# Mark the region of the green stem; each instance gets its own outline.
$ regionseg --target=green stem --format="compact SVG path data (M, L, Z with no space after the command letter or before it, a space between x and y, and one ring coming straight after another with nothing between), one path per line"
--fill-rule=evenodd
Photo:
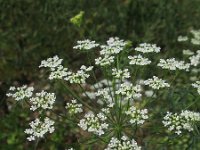
M61 83L68 92L81 103L89 109L93 111L94 112L96 111L86 103L76 94L66 85L61 81Z

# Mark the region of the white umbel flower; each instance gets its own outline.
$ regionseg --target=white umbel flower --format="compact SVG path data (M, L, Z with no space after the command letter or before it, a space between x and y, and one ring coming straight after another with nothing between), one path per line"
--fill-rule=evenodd
M35 140L39 138L43 138L44 136L44 134L48 133L46 132L53 133L54 131L54 121L53 121L46 117L42 122L39 118L38 120L38 118L31 122L29 124L31 128L25 130L24 132L27 134L29 134L29 137L27 138L30 142L31 141Z
M122 136L120 140L116 139L118 138L112 137L106 149L104 150L141 150L141 147L137 145L137 143L134 139L130 140L129 141L128 137L124 136Z
M112 89L107 88L102 88L104 89L100 89L96 92L95 93L96 99L97 97L97 102L100 104L105 104L109 107L113 107L114 103L113 102L112 97L114 97L114 92L110 90Z
M132 65L147 65L151 63L151 61L147 58L146 58L141 55L137 55L135 56L128 56L128 60L129 58L130 60L129 64Z
M113 70L112 68L112 74L115 78L124 80L125 79L130 78L130 71L129 73L128 69L122 69L124 70L114 68Z
M74 83L81 84L85 83L87 78L89 78L90 75L87 73L90 72L93 68L93 66L85 67L87 66L82 65L80 69L80 71L79 69L76 73L72 72L68 74L71 74L69 75L63 79L70 82L70 83Z
M76 150L73 148L68 148L70 149L66 149L69 150Z
M198 93L200 94L200 81L197 81L191 85L195 88L196 88Z
M73 47L74 49L85 50L90 50L91 49L99 46L99 44L98 44L94 41L92 41L88 39L80 41L77 41L77 45Z
M189 57L190 61L190 64L193 66L198 66L200 63L200 50L198 50L195 56L194 54L193 56Z
M114 62L114 56L106 55L102 57L101 56L95 59L95 63L96 65L105 66L109 65Z
M64 68L62 65L58 65L60 66L57 66L57 68L53 68L50 73L49 78L50 80L57 79L64 79L62 78L66 77L72 73L69 71L68 72L68 68Z
M171 58L169 59L165 59L167 60L161 59L160 58L160 62L156 65L164 69L175 70L176 70L176 62L175 58Z
M90 132L91 132L100 136L104 134L105 133L104 129L105 130L107 129L109 125L106 123L105 122L107 118L103 113L99 113L96 115L95 116L93 112L90 112L86 114L83 119L81 119L78 125L79 126L84 130Z
M185 36L180 35L180 37L179 35L177 41L180 42L184 42L188 40L188 38L189 37Z
M169 131L172 131L179 135L184 131L182 130L186 130L190 132L194 130L193 126L195 123L200 121L200 113L190 111L186 110L184 112L183 110L180 114L174 113L174 114L170 112L167 112L166 116L165 116L163 121L162 121L165 127L167 127Z
M40 93L36 93L36 96L31 98L30 99L31 105L30 110L33 110L34 111L39 108L44 109L52 109L56 99L55 93L48 93L45 91L41 91Z
M76 101L75 99L70 102L72 103L67 103L65 108L68 110L69 114L72 114L70 115L79 113L83 112L82 105L83 104L79 104L78 105L77 100Z
M158 48L156 44L142 43L138 45L140 46L138 47L136 47L135 50L143 53L151 53L152 52L159 53L161 48L159 46Z
M120 53L124 48L127 44L128 43L123 40L121 40L117 37L112 37L107 41L107 45L101 45L101 49L103 50L100 51L100 55L110 55L108 56Z
M61 66L61 64L63 60L64 59L60 59L57 55L53 56L55 57L49 58L46 60L41 61L41 63L39 67L39 68L43 67L50 68L55 68L59 66L60 64Z
M189 71L190 65L191 67L190 63L186 63L183 61L177 61L177 63L176 67L180 70L182 70Z
M200 45L200 30L193 30L189 31L193 34L193 38L191 39L191 43L195 45Z
M134 98L140 98L142 96L141 92L142 90L140 85L133 86L132 83L124 82L126 83L122 83L119 88L116 92L116 94L120 94L124 96L126 96L127 99Z
M170 87L170 85L169 84L165 82L166 81L158 78L159 77L153 76L153 78L148 79L144 81L145 86L146 85L150 85L149 86L154 89L158 89L166 87Z
M187 50L183 50L183 55L188 55L186 56L194 55L194 52L188 49Z
M190 67L190 64L188 63L183 62L185 61L178 61L174 59L176 58L172 58L168 59L164 60L165 59L160 59L160 62L156 65L164 69L173 70L179 69L180 70L184 70L188 71Z
M68 72L68 68L64 68L61 64L63 60L64 59L60 59L57 55L51 58L46 59L48 60L44 60L42 61L40 66L38 67L43 67L50 68L50 73L49 78L50 80L57 79L62 79L66 77L72 73L69 70Z
M20 87L13 87L15 86L10 87L9 92L10 93L5 94L9 97L10 97L14 98L17 102L18 101L22 100L26 98L30 98L32 96L34 88L32 87L27 87L27 85L24 85Z
M148 113L147 109L143 109L141 110L136 108L136 107L133 106L131 107L126 111L124 112L130 117L130 121L128 121L132 124L136 124L139 125L144 124L145 120L148 119L148 114L146 113Z

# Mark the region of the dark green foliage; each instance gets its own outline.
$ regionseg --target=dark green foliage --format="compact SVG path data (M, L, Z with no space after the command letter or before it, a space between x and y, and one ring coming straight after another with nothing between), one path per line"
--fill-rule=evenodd
M164 50L170 50L165 54L179 57L181 46L177 44L176 40L178 35L186 35L191 28L200 29L200 1L196 0L106 0L0 0L0 77L1 95L5 94L9 86L15 81L19 84L28 84L41 82L38 76L39 71L38 66L41 60L55 55L65 59L65 63L69 64L75 68L83 64L85 59L71 49L77 40L87 38L101 42L105 41L112 36L117 36L126 40L131 40L134 46L141 42L148 42L157 43ZM27 148L30 143L25 142L25 135L23 131L28 121L24 119L27 113L12 109L9 113L5 102L6 98L2 95L0 101L0 115L5 118L0 120L0 149L10 150L11 149L22 149ZM71 138L73 136L61 131L52 135L50 145L46 144L47 149L55 149L59 146L60 149L64 149L69 141L63 140L63 136ZM78 26L73 24L70 19L79 14L82 10L84 13L81 22ZM20 125L19 118L22 114L22 122L25 123ZM194 101L192 96L190 101ZM179 104L178 101L174 103ZM69 126L65 128L68 130ZM29 148L31 149L35 146Z

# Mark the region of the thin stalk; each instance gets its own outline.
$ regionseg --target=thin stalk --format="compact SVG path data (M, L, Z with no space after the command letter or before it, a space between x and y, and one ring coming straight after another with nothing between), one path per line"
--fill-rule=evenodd
M67 87L62 81L61 83L68 92L81 103L89 109L95 112L95 110L86 103L77 95L69 88L68 89L68 85Z
M34 150L36 150L39 142L39 138L38 137L34 146Z

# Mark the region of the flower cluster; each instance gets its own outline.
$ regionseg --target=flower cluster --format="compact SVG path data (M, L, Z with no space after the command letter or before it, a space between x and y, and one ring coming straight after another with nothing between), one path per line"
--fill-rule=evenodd
M123 70L114 68L113 70L112 68L112 74L115 78L124 80L125 79L130 78L130 74L128 70L129 69L125 69Z
M200 50L198 50L195 56L194 54L193 56L189 57L190 61L190 64L193 66L198 66L200 63Z
M69 72L68 69L69 68L65 68L61 65L60 65L55 68L51 68L51 71L49 77L50 80L57 79L62 79L67 76L71 74L70 70Z
M97 65L104 66L109 65L114 62L115 56L115 55L120 53L124 48L127 44L128 43L123 40L121 40L117 37L112 37L107 41L107 45L102 45L100 46L101 50L100 53L100 57L96 59L95 60L95 64Z
M64 59L61 59L57 56L53 56L55 57L49 58L46 60L42 60L40 65L39 68L43 67L48 68L50 68L50 73L49 78L50 80L57 79L62 79L70 74L70 72L68 72L68 68L64 68L61 64L63 60Z
M70 102L72 103L67 103L65 108L68 110L69 114L72 114L70 115L79 113L83 112L82 105L83 104L79 104L78 105L77 100L76 101L75 99Z
M113 101L112 97L114 96L114 92L111 93L110 89L107 87L108 88L99 89L96 93L95 91L95 96L98 97L98 102L100 103L104 103L108 104L109 107L112 107L113 105Z
M184 112L183 110L180 114L174 113L174 114L170 112L167 112L166 116L165 116L163 121L162 121L165 127L167 127L169 131L174 131L177 135L181 134L183 130L186 130L190 132L194 130L193 126L195 122L199 122L200 120L200 113L190 111L186 110Z
M197 81L191 85L195 88L197 88L197 91L200 95L200 81Z
M73 148L68 148L70 149L66 149L69 150L76 150Z
M104 150L141 150L141 147L137 145L137 143L134 139L130 140L129 141L128 137L124 136L123 135L119 141L117 138L112 137L106 149Z
M143 53L151 53L152 52L159 53L161 48L156 46L156 44L142 43L138 45L140 46L138 47L136 47L135 50Z
M100 51L100 55L111 55L120 53L124 48L127 44L128 43L123 40L121 40L117 37L112 37L107 41L107 45L102 45L100 46L102 50Z
M194 52L188 49L187 50L183 50L183 55L188 55L189 56L194 54Z
M70 72L68 76L64 78L64 80L69 81L71 83L75 83L80 84L85 83L86 79L90 76L88 73L89 72L93 69L93 66L85 67L87 66L82 65L80 69L81 70L78 70L75 74L74 72Z
M9 92L8 94L7 92L7 96L10 97L14 98L17 102L18 101L22 100L26 98L30 98L32 96L34 88L32 87L27 87L27 85L23 85L25 86L17 87L13 87L15 86L10 87Z
M52 133L54 130L54 121L53 121L46 117L42 122L39 118L38 120L38 118L31 122L29 124L31 128L27 129L24 131L25 133L30 135L27 139L30 141L36 140L38 138L42 138L47 132Z
M99 46L99 44L98 44L94 41L92 41L88 39L81 41L77 41L77 45L73 47L74 49L85 50L90 50L91 49Z
M45 67L50 68L50 72L51 70L49 77L50 80L55 79L63 79L70 82L71 83L79 83L77 84L85 83L85 81L90 75L87 73L93 69L93 66L85 67L87 66L82 65L80 69L75 73L71 71L68 70L68 68L64 68L61 64L62 63L62 59L59 59L58 56L54 56L53 58L49 58L46 60L44 60L42 61L40 66L38 67Z
M147 58L146 58L141 55L137 55L135 56L128 56L128 60L129 58L130 60L129 64L132 65L147 65L151 63L151 61Z
M180 42L184 42L188 40L188 37L186 36L180 36L182 35L178 36L178 37L177 41Z
M136 107L133 106L131 107L126 111L125 112L129 117L130 115L130 122L131 124L135 124L139 125L140 124L144 124L145 120L149 118L148 117L147 113L148 113L147 109L143 109L141 110L136 108Z
M60 66L63 60L64 59L60 59L57 55L53 56L55 57L49 58L46 60L42 60L40 65L39 68L43 67L47 68L51 68L52 69L57 67Z
M39 108L46 109L52 109L53 107L53 105L56 99L56 97L54 93L48 93L44 91L39 92L41 93L36 93L36 96L31 98L30 99L31 105L30 110L33 110L34 111Z
M158 78L159 77L153 76L153 78L148 79L144 81L145 86L146 85L150 85L149 86L154 89L158 89L166 87L170 87L170 85L169 84L165 82L166 81Z
M195 45L200 45L200 30L191 30L191 32L193 36L192 40L191 38L191 43Z
M95 64L98 65L102 66L106 66L114 62L114 56L104 55L106 56L102 57L101 56L95 59Z
M126 83L122 83L120 86L120 87L116 92L116 94L120 94L124 96L126 96L127 99L134 98L140 98L142 96L141 93L142 90L140 85L133 86L132 83L124 82Z
M93 132L93 133L98 135L100 136L104 134L105 133L104 130L108 128L109 125L106 123L105 122L107 118L103 113L99 113L96 115L95 116L93 112L87 112L89 113L85 114L84 118L80 120L79 124L77 125L80 126L83 130L87 130L89 132Z
M178 69L180 70L184 70L188 71L190 67L190 64L188 63L183 62L185 61L178 61L174 59L176 58L172 58L168 59L165 59L167 60L161 59L160 60L160 61L157 65L162 68L165 69L174 70Z

